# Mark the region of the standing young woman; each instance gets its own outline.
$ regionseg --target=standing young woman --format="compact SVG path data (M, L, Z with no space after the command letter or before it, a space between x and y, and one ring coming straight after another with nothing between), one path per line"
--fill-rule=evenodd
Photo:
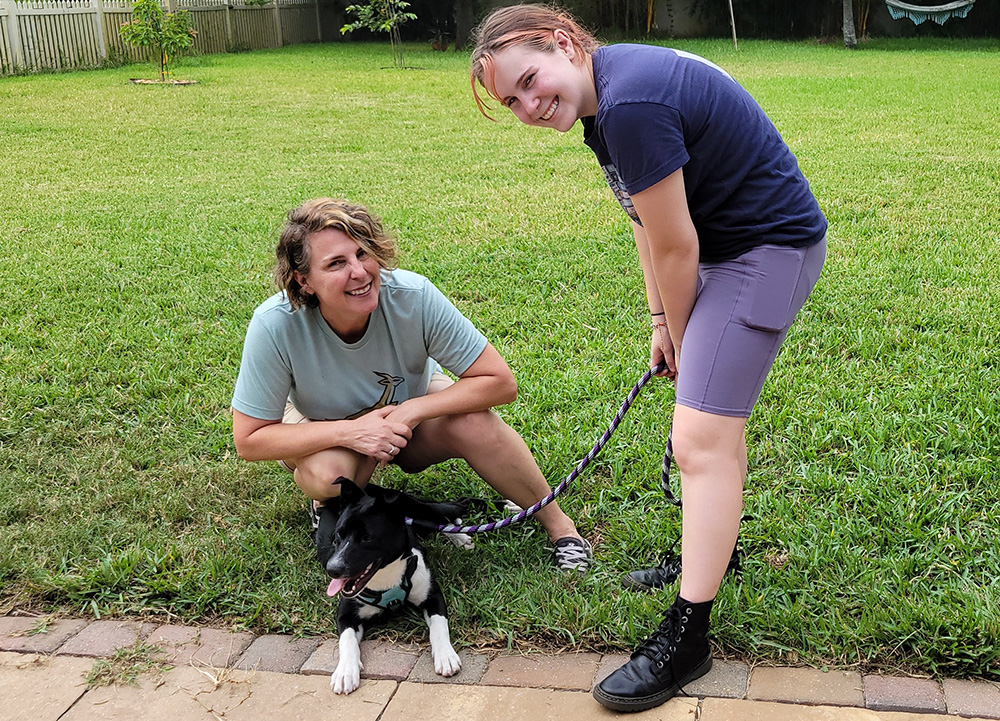
M681 472L683 497L682 572L678 596L658 629L634 651L630 661L594 688L595 699L613 710L636 711L658 706L710 669L709 615L738 536L747 460L744 428L790 325L818 279L825 257L827 223L794 157L773 124L749 94L724 71L702 58L668 48L626 44L603 47L567 13L549 6L521 5L494 10L477 28L471 81L478 106L486 114L476 83L526 124L567 132L581 119L585 143L593 150L618 201L630 217L644 276L652 329L650 366L666 363L664 374L676 382L673 434L674 458Z

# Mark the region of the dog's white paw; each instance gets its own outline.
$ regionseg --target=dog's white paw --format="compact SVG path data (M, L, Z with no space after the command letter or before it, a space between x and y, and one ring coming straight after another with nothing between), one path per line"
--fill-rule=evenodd
M434 660L435 672L439 675L446 677L452 676L458 673L461 668L461 661L458 655L452 648L447 648L434 655Z
M464 550L474 550L475 546L473 538L467 534L460 534L457 533L453 534L446 534L450 542L457 547Z
M462 533L448 533L444 534L448 541L457 547L466 550L473 550L475 545L471 535ZM456 518L454 525L461 526L463 522L461 518Z
M524 509L512 501L506 500L503 506L503 510L510 514L514 514L519 513L524 510Z
M447 617L440 615L428 615L424 613L429 626L431 651L436 673L442 676L448 677L457 673L461 667L461 661L450 641Z
M331 676L330 686L334 693L344 695L349 694L358 688L360 684L360 669L357 665L349 668L344 668L339 664L337 668Z
M338 643L340 658L337 666L331 677L330 685L334 693L346 695L357 689L360 684L360 672L363 667L360 656L360 642L363 631L362 626L356 628L346 627L341 633Z

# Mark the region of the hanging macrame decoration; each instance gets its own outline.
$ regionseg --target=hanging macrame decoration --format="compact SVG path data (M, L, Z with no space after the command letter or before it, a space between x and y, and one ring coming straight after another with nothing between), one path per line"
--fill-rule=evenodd
M918 25L929 19L941 25L953 17L965 18L971 10L975 0L959 0L936 6L916 5L898 0L884 0L893 19L898 20L904 18L908 18Z

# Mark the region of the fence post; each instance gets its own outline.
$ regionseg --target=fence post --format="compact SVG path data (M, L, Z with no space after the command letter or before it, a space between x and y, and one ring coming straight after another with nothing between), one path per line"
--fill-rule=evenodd
M315 0L316 17L317 37L317 42L323 42L322 34L321 17L320 13L319 0Z
M15 69L24 67L25 63L20 37L17 15L17 4L16 0L7 0L8 35L12 57L12 63Z
M276 36L278 48L283 46L279 0L274 0L274 15Z
M225 22L227 38L226 51L230 53L233 49L233 34L231 13L232 9L231 2L234 0L225 0L224 9L225 7Z
M95 19L99 53L102 60L106 62L108 58L107 43L104 30L104 13L103 0L92 0L92 4L95 10Z

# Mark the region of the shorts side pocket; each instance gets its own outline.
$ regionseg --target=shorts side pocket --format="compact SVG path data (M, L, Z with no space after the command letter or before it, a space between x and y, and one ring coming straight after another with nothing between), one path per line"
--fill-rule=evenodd
M743 321L748 327L775 332L784 330L790 325L798 311L798 307L793 305L797 288L799 284L805 257L804 249L765 246L758 249L760 256L752 261L756 271L750 289L752 296L749 310Z

